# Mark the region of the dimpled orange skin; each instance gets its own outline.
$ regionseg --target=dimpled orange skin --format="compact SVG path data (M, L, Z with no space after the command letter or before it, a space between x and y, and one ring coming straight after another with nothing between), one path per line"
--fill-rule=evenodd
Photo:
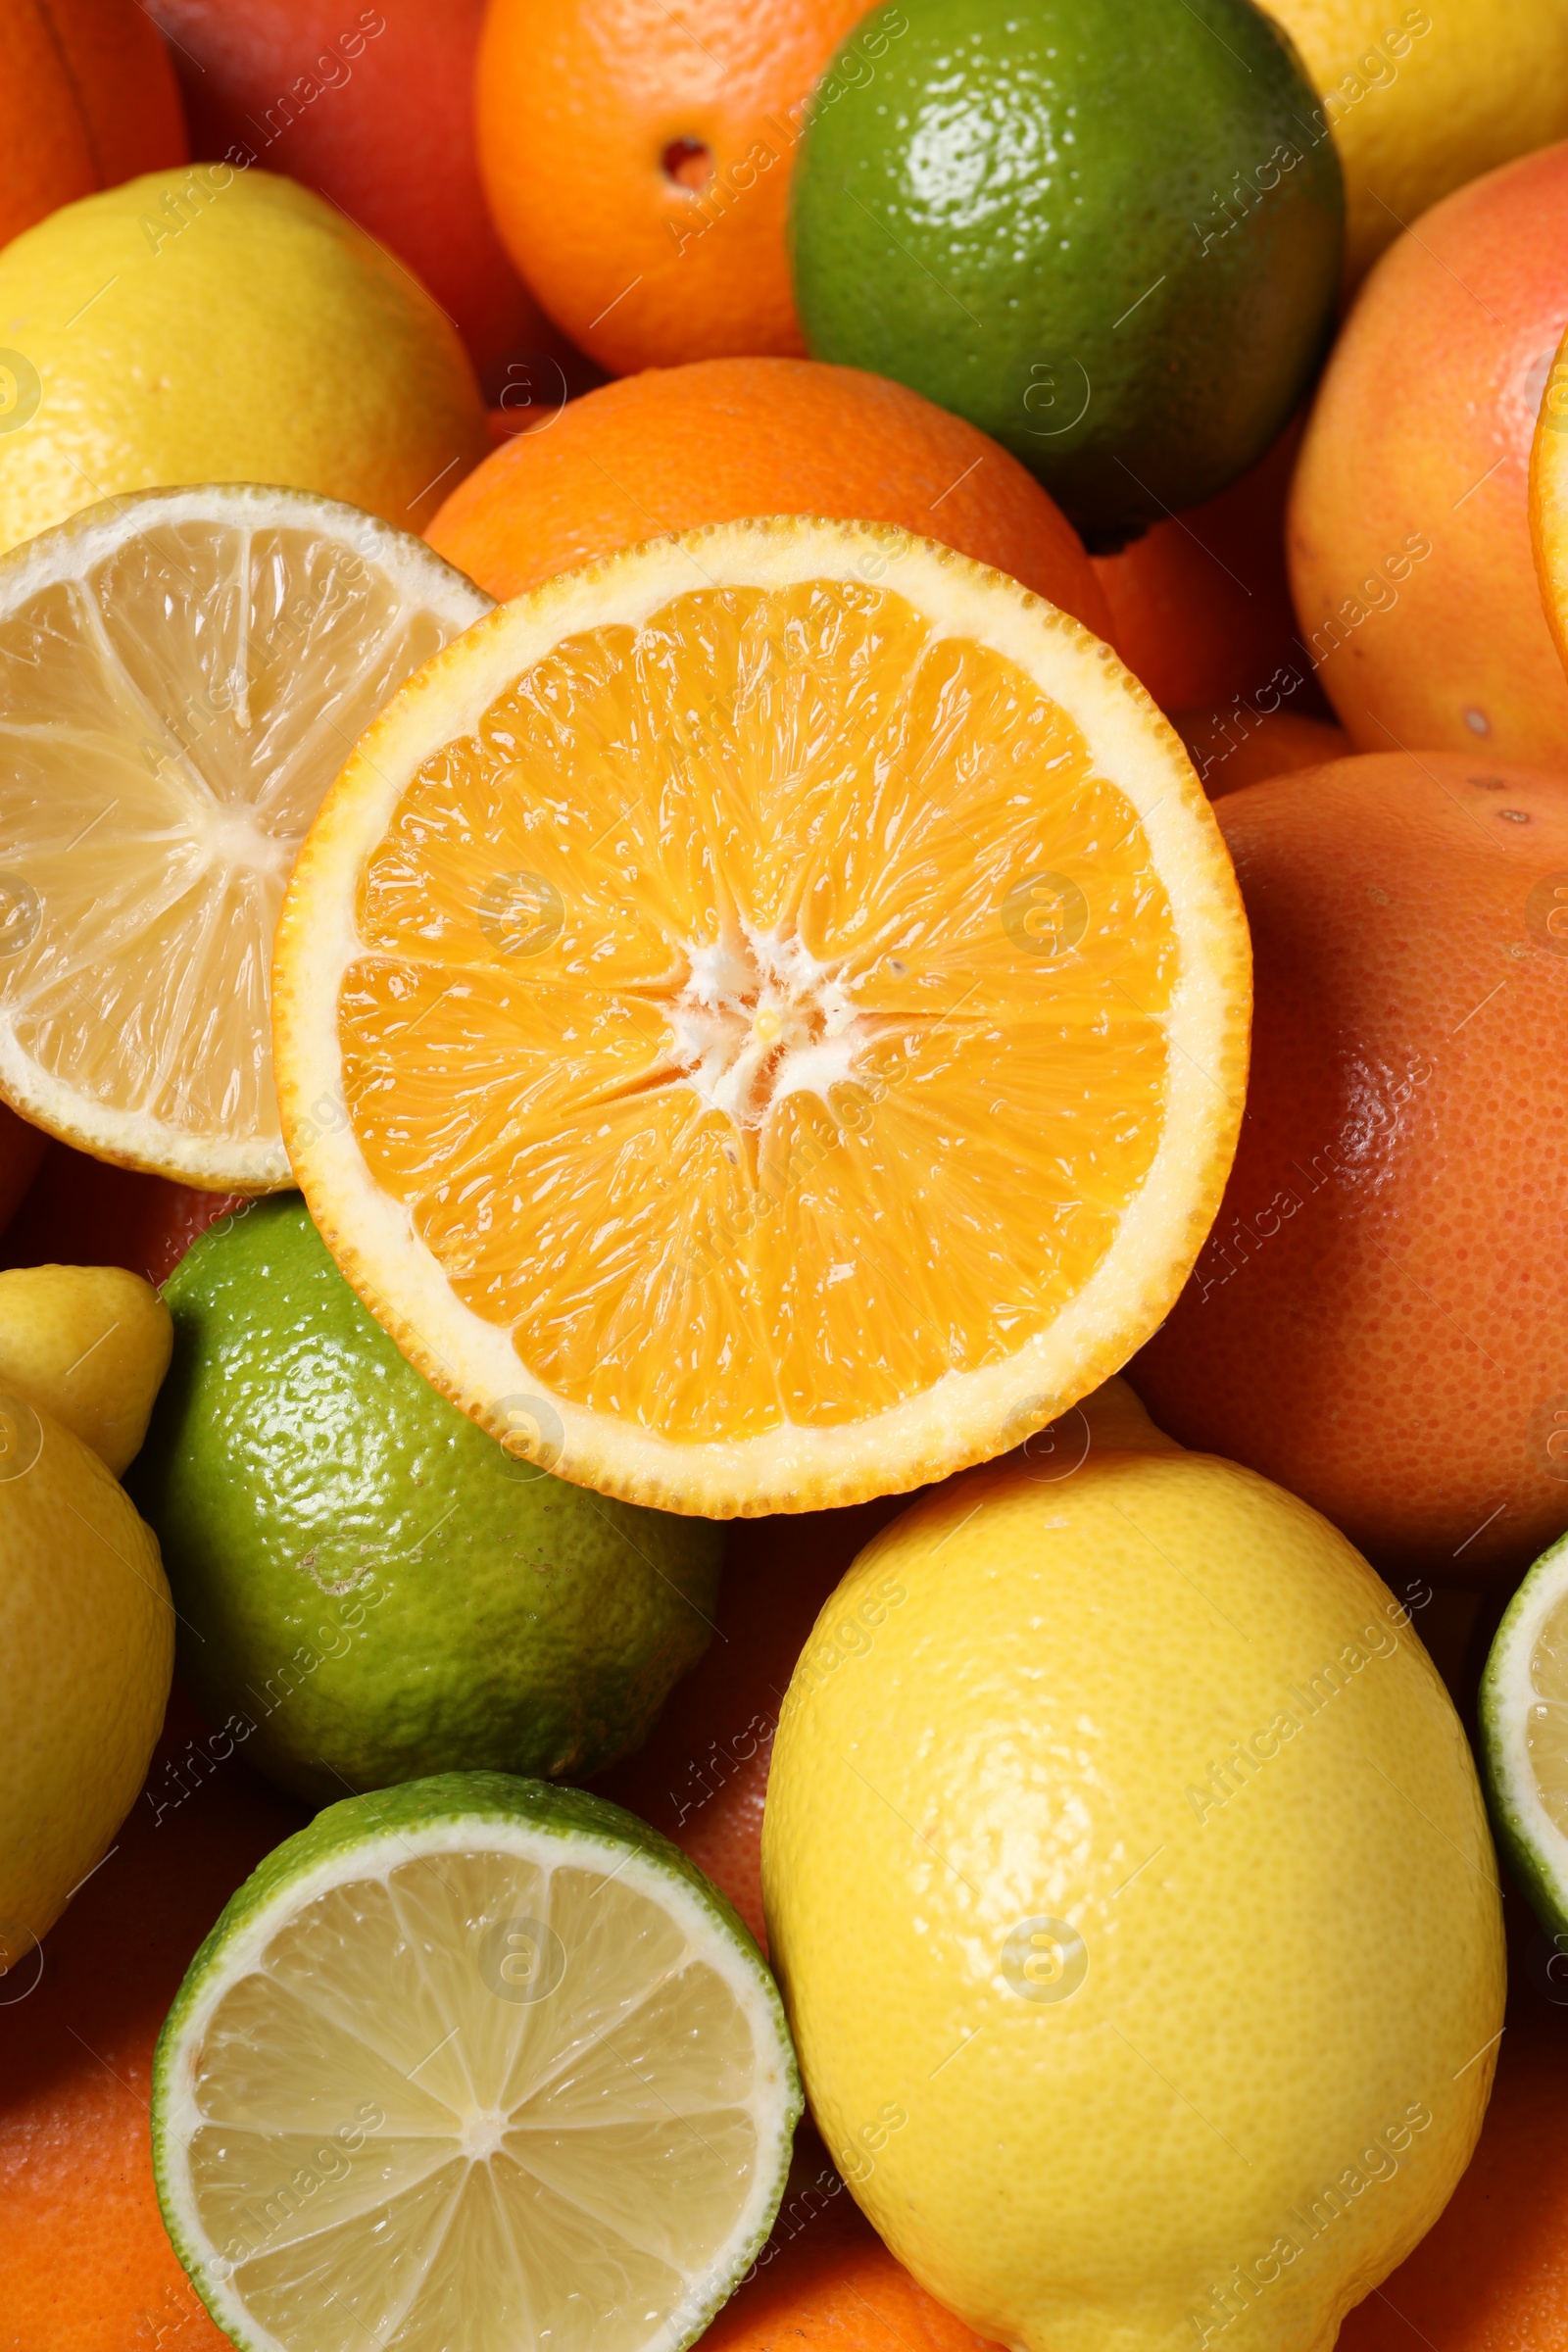
M803 354L785 245L786 192L804 105L841 39L865 13L862 0L492 0L481 45L476 85L479 163L493 217L513 259L550 313L581 348L614 373L736 353Z
M1514 1580L1568 1520L1568 776L1431 754L1361 757L1264 782L1224 799L1217 811L1243 889L1257 961L1252 1071L1239 1151L1218 1220L1172 1315L1127 1370L1156 1422L1184 1443L1247 1463L1316 1505L1383 1571L1460 1581Z
M654 371L598 389L565 406L551 422L508 440L455 489L426 529L429 543L499 600L513 598L565 570L650 539L754 515L795 514L895 523L1010 574L1106 639L1112 632L1105 598L1076 532L1047 493L989 436L906 387L858 369L802 360L746 358Z
M1549 763L1568 758L1568 686L1542 607L1531 545L1528 493L1531 448L1544 387L1568 315L1568 141L1502 167L1442 201L1384 256L1368 279L1332 354L1307 431L1293 488L1288 526L1292 580L1300 626L1326 691L1358 749L1479 751L1486 759Z

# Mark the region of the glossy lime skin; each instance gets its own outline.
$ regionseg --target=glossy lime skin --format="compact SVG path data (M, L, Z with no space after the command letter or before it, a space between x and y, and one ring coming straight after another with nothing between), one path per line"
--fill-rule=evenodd
M719 1526L601 1497L514 1459L411 1367L344 1282L297 1195L256 1202L199 1239L164 1289L174 1324L174 1358L132 1480L140 1508L159 1534L178 1615L178 1669L199 1705L256 1766L313 1804L444 1771L485 1769L542 1777L587 1776L643 1741L676 1679L694 1665L709 1642L725 1531Z
M1113 549L1162 515L1212 496L1263 455L1306 393L1334 327L1346 203L1339 158L1294 46L1250 0L906 0L869 15L839 51L817 93L793 174L791 235L798 307L811 355L894 376L984 428L1030 467L1097 550Z

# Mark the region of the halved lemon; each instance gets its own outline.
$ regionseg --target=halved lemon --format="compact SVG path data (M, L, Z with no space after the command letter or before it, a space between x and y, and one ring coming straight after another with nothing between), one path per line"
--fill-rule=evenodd
M766 2238L784 2184L802 2091L778 1994L753 1940L720 1894L659 1834L604 1798L539 1782L474 1772L441 1776L334 1804L267 1858L232 1899L193 1961L157 2045L152 2102L155 2178L170 2237L213 2316L241 2352L677 2352L699 2334Z
M558 580L493 614L405 687L345 767L304 847L278 928L274 1028L285 1137L314 1216L352 1283L417 1367L513 1449L607 1494L710 1516L809 1508L915 1486L1016 1444L1119 1367L1168 1309L1217 1208L1242 1112L1250 1000L1248 933L1227 853L1178 737L1107 647L1009 579L895 528L773 517L657 543Z
M108 500L0 559L0 1093L28 1119L93 1155L215 1190L265 1191L290 1182L272 1086L269 994L271 935L293 857L322 795L358 736L397 687L491 603L423 544L354 508L296 491L241 484L159 491Z

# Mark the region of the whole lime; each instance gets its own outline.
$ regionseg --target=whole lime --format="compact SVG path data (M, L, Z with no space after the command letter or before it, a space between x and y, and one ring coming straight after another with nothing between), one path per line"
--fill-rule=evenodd
M133 1477L138 1505L159 1534L177 1611L179 1671L197 1701L274 1781L313 1803L443 1771L489 1768L548 1777L588 1775L642 1742L676 1679L698 1661L709 1640L724 1533L718 1525L603 1498L517 1458L442 1398L403 1357L344 1282L297 1196L280 1196L225 1218L195 1244L165 1288L174 1326L174 1358Z
M1344 184L1335 146L1290 38L1250 0L909 0L869 17L842 48L816 93L793 178L791 232L798 306L811 354L897 377L984 428L1032 468L1096 549L1110 550L1166 513L1213 496L1259 459L1304 395L1332 332L1344 237Z

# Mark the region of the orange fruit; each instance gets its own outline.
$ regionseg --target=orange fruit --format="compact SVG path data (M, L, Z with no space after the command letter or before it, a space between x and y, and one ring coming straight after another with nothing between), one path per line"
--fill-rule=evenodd
M728 1896L766 1954L760 1885L760 1829L771 1749L781 1699L816 1617L863 1544L906 1503L898 1495L843 1509L744 1521L730 1536L711 1642L696 1667L679 1682L645 1745L594 1782L597 1788L662 1831Z
M537 351L551 333L509 261L485 207L473 143L473 77L484 0L403 0L391 11L347 9L333 0L149 0L149 14L170 37L195 154L204 158L252 163L295 178L322 195L408 265L453 319L493 396L505 381L507 360Z
M169 2243L154 2191L147 2102L154 2042L189 1961L226 1900L265 1853L303 1823L304 1814L250 1774L232 1738L209 1731L176 1696L144 1789L109 1853L45 1938L0 1984L0 2352L228 2352L228 2341L207 2317Z
M489 614L423 668L360 741L299 855L276 936L274 1040L288 1152L317 1224L351 1283L415 1365L491 1433L575 1482L662 1507L722 1517L832 1506L909 1488L1014 1445L1117 1367L1168 1308L1216 1207L1241 1112L1249 994L1246 931L1218 830L1174 733L1104 644L1003 574L892 527L778 516L655 541L559 578Z
M756 358L706 362L606 385L569 404L552 422L508 440L449 496L425 533L433 546L497 599L513 598L574 566L652 538L753 515L798 514L895 523L1008 573L1106 637L1110 616L1081 540L1046 492L991 438L904 386L860 370L806 361Z
M1153 698L1167 711L1259 697L1298 697L1306 673L1298 643L1285 558L1285 508L1301 426L1296 422L1283 434L1260 464L1207 503L1161 521L1118 554L1090 559L1109 603L1111 642ZM1296 673L1293 683L1280 676L1282 669Z
M1568 2046L1561 2008L1568 1963L1545 1947L1539 1937L1532 1973L1553 1966L1549 2001L1522 1970L1515 1977L1491 2100L1475 2154L1449 2204L1425 2239L1343 2324L1337 2352L1568 2352L1568 2150L1562 2126L1568 2107Z
M1291 569L1301 634L1342 722L1362 751L1447 749L1499 760L1551 764L1568 758L1568 685L1544 612L1531 551L1528 472L1537 416L1568 313L1568 141L1509 164L1448 196L1387 252L1368 278L1332 354L1308 425L1292 494L1289 523Z
M736 354L803 355L785 242L786 195L808 98L840 41L865 13L862 0L772 0L764 10L741 0L492 0L480 46L477 85L478 157L494 218L507 248L550 314L582 349L615 373Z
M130 177L183 162L187 152L179 96L168 55L146 11L133 0L0 0L0 53L6 64L0 78L0 246L61 206ZM0 397L0 423L11 402Z
M1282 709L1262 715L1251 708L1234 708L1226 712L1203 709L1172 712L1172 719L1194 761L1195 768L1210 800L1278 775L1338 760L1353 752L1348 736L1332 722Z
M1129 1373L1156 1422L1184 1444L1247 1463L1318 1507L1388 1575L1409 1569L1457 1582L1515 1577L1568 1523L1568 778L1429 753L1358 757L1256 785L1223 800L1216 810L1246 900L1256 958L1256 1006L1247 1122L1221 1211L1181 1300Z
M753 2271L700 2340L701 2352L987 2352L986 2343L926 2294L889 2252L856 2205L809 2122L802 2122L797 2133L795 2156L777 2223Z

